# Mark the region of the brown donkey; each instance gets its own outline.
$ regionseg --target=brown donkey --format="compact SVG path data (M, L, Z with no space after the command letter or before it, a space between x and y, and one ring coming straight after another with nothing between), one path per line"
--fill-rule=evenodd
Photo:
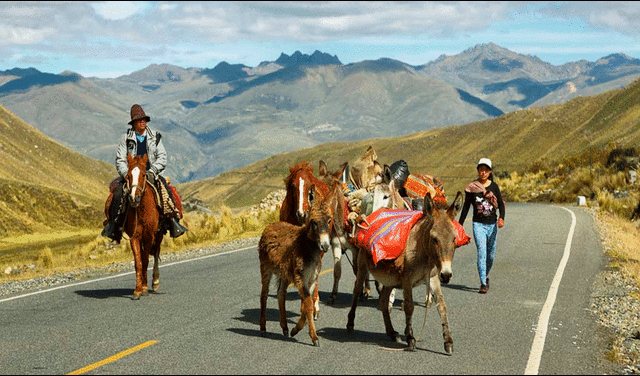
M306 322L309 326L309 334L314 346L319 346L319 341L315 328L313 295L317 293L317 281L321 268L322 255L331 249L330 237L333 225L333 216L330 204L324 200L314 202L305 225L299 226L284 222L272 223L266 227L260 239L258 249L259 255L262 286L260 301L261 310L260 321L260 329L262 337L266 335L266 305L271 278L275 274L278 281L278 301L280 317L280 324L284 337L289 335L286 316L285 302L287 286L292 283L296 286L302 302L301 307L301 314L297 324L291 331L291 336L295 336L304 326ZM336 183L331 189L330 194L340 187Z
M395 260L381 260L375 265L371 252L367 249L361 249L358 253L358 274L355 282L351 308L348 314L347 331L351 333L354 329L355 313L367 269L374 278L384 286L381 292L380 303L387 335L397 342L401 341L399 335L394 329L390 320L389 305L389 297L393 288L403 288L403 307L406 318L405 335L409 350L414 350L416 343L411 322L414 306L412 292L413 287L429 280L434 268L443 283L447 283L452 275L452 260L456 246L455 242L456 238L454 227L452 222L462 207L462 193L458 192L453 203L447 209L436 207L429 193L424 197L423 212L422 216L411 229L407 237L405 246L401 254ZM444 350L449 354L452 350L452 340L448 326L443 325ZM430 284L427 283L427 296L430 295ZM440 312L441 316L446 316L446 312Z

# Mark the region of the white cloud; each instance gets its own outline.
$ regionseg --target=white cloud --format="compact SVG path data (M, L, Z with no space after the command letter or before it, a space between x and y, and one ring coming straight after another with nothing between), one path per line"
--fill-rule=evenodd
M108 20L121 20L131 16L147 6L148 5L142 2L122 1L105 1L107 2L93 3L91 5L99 16Z

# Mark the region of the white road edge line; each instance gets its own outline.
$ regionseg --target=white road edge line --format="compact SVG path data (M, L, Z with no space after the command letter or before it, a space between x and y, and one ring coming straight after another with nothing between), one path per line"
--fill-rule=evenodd
M62 289L87 284L106 280L136 273L134 270L129 272L121 273L119 274L101 278L88 280L86 281L58 286L56 287L38 291L3 299L0 299L0 303L26 297ZM196 261L208 258L226 255L254 248L257 246L251 246L244 248L202 256L197 258L178 261L163 265L162 264L158 267L161 268L181 264L183 263ZM151 264L148 270L152 269L152 265Z
M571 214L572 222L567 238L563 256L561 260L552 283L545 303L542 309L538 322L535 337L531 349L530 356L524 374L527 375L537 375L540 363L546 337L549 319L553 307L555 302L558 289L567 263L570 255L572 240L576 224L576 217L573 211L563 207L560 208L566 210Z

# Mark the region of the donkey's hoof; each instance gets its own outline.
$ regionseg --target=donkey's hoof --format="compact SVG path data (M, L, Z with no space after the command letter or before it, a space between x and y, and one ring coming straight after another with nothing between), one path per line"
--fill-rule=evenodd
M313 317L314 321L317 321L319 317L319 312L315 312L317 313L314 313Z
M262 337L266 337L267 335L266 330L260 330L260 336Z
M451 343L445 343L444 346L445 352L448 354L452 354L453 352L453 344Z
M155 282L152 284L152 288L154 292L158 291L159 287L159 282Z
M354 331L354 326L352 325L347 325L347 333L353 333Z
M408 345L406 349L408 351L415 351L416 345L416 340L414 338L410 338L412 339L408 340Z
M288 329L283 329L283 336L288 337L289 337L289 333Z
M139 292L134 292L131 298L133 300L139 300L142 294Z
M290 337L294 337L297 333L298 335L299 329L298 331L297 327L294 327L291 331L290 335L292 336Z
M149 295L149 291L147 290L145 290L142 292L142 296L147 296Z
M327 305L333 305L335 300L335 296L333 295L332 295L328 298L327 303Z
M320 343L318 339L313 341L313 346L316 347L320 347Z

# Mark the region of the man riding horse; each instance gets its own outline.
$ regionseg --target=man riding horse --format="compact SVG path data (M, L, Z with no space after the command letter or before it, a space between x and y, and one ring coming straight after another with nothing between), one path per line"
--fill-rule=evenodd
M106 224L102 232L103 235L119 243L122 237L123 222L125 218L124 197L124 181L128 171L127 154L134 156L147 154L148 158L146 177L156 188L159 195L163 221L163 233L168 229L171 237L179 237L188 230L179 223L180 212L176 205L176 199L165 178L162 174L166 166L167 160L167 154L161 139L161 134L146 126L150 119L139 104L134 104L130 109L131 120L128 124L132 126L122 138L116 152L115 165L119 176L111 184L112 197L108 198L111 200L108 211Z

